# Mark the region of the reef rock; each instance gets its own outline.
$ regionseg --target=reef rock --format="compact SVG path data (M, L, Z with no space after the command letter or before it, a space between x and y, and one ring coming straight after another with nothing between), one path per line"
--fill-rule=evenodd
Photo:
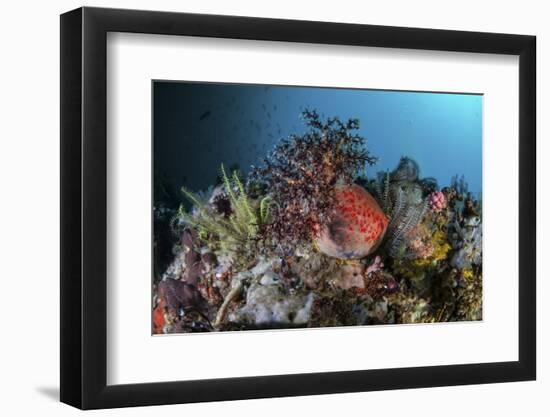
M340 288L346 290L353 288L357 288L362 289L365 287L364 276L365 270L365 266L360 263L351 263L342 265L339 269L335 271L329 283L335 287Z
M179 280L169 279L158 282L158 295L161 303L165 305L169 308L177 312L180 310L191 309L189 308L200 310L205 307L205 302L201 295L195 286Z
M482 230L480 217L476 216L471 216L464 220L464 225L462 226L457 222L455 222L455 227L456 233L453 239L453 245L455 248L455 252L451 260L451 265L460 269L470 268L474 265L481 265L482 261Z
M402 157L399 162L398 166L392 173L392 182L414 182L418 181L420 169L418 163L414 159L407 157Z
M388 219L374 198L362 187L356 184L349 186L340 186L336 188L336 209L331 223L321 231L316 243L321 252L332 257L342 259L355 259L364 257L373 252L382 241L388 225Z
M243 323L244 322L263 327L279 327L282 325L301 325L306 324L309 320L314 299L313 292L306 295L293 294L289 295L284 293L280 285L276 284L277 280L276 277L264 275L260 281L252 284L249 288L246 295L246 305L240 309L230 314L229 321Z

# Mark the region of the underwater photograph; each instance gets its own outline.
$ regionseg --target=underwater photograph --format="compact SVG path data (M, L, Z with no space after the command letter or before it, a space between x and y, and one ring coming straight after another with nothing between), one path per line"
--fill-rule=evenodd
M152 85L153 207L152 334L158 334L453 322L482 320L482 141L483 95L477 94L195 82L153 80Z

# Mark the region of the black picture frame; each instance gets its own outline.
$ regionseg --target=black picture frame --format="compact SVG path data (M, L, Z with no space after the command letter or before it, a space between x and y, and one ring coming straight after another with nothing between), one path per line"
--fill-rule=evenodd
M84 7L61 15L61 370L61 401L79 408L88 409L336 393L532 380L536 378L536 221L536 38L531 36L288 20L95 8ZM107 240L107 182L106 41L108 32L121 32L329 44L518 55L519 61L519 361L506 362L266 376L107 386L107 304L106 248Z

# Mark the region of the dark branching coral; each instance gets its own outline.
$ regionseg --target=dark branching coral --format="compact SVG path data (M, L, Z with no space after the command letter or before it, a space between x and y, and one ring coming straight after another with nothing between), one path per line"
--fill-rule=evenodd
M337 117L324 120L314 111L305 110L302 115L309 129L305 134L299 136L295 135L281 141L266 159L264 166L253 170L251 181L261 185L274 199L274 209L273 222L266 227L266 232L275 239L281 249L286 250L293 249L302 242L311 240L312 236L316 234L321 226L329 222L334 202L334 188L336 184L351 184L358 173L362 171L366 164L372 165L377 160L365 149L365 139L356 133L360 123L356 118L343 122Z
M455 191L459 196L468 194L468 184L465 180L464 175L460 176L456 175L451 179L451 188L455 190Z

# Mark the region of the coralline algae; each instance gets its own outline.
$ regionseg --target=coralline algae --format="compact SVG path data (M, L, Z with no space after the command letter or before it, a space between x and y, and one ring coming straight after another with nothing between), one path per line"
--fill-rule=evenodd
M355 259L364 257L371 253L378 247L384 236L388 225L388 219L374 198L362 187L356 184L349 186L340 186L336 188L336 208L331 223L321 231L316 243L320 251L329 256L341 259Z

